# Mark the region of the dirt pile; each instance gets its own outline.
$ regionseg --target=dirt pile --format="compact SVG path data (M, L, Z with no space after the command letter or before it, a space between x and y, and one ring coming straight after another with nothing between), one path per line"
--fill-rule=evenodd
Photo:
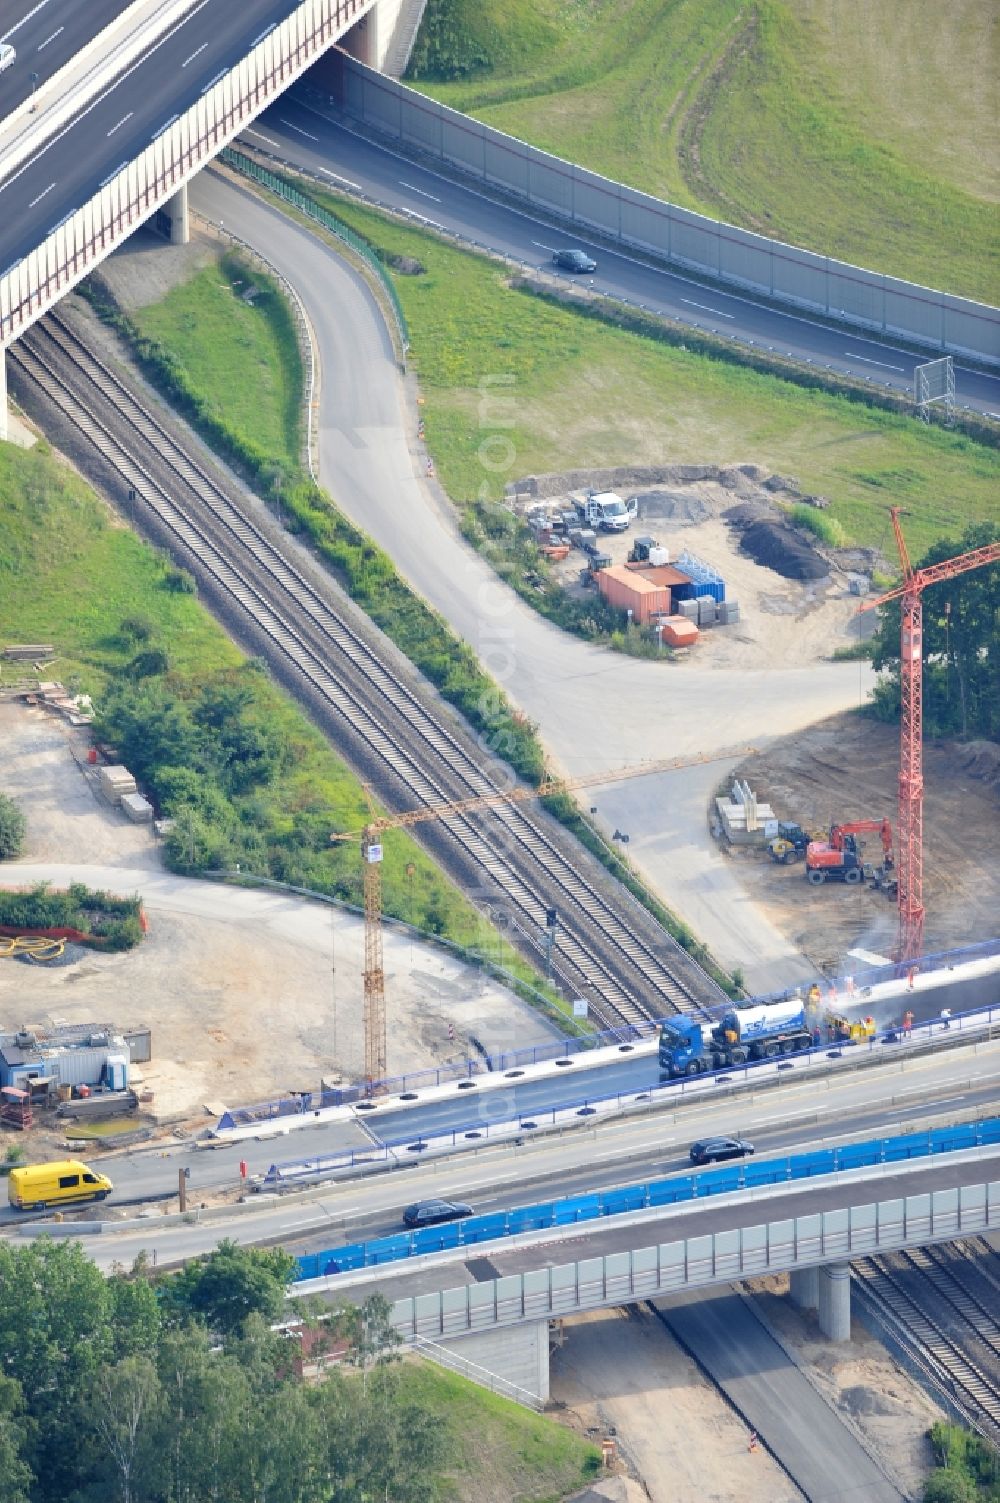
M713 508L694 492L681 492L662 489L653 489L634 493L638 503L638 520L643 521L666 521L675 526L697 525L705 521L714 514Z
M830 567L817 551L806 542L792 529L778 522L762 519L748 526L740 541L740 549L761 565L769 568L787 578L801 580L822 578L830 573Z
M970 775L981 780L1000 794L1000 744L984 740L975 740L964 745L955 746L955 757L959 766Z

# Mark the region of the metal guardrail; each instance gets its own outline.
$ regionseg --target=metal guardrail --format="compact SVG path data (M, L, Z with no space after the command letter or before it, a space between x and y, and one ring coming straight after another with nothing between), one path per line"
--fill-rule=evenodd
M242 175L247 176L333 234L363 260L377 279L388 299L395 319L404 355L409 346L409 333L406 318L394 284L370 244L345 223L302 192L240 151L227 147L220 155L220 160Z
M1000 1117L975 1123L935 1129L760 1162L748 1161L719 1168L480 1216L346 1246L332 1248L298 1258L300 1279L309 1279L391 1263L431 1253L492 1241L526 1232L560 1227L787 1182L807 1180L843 1171L956 1152L1000 1143Z

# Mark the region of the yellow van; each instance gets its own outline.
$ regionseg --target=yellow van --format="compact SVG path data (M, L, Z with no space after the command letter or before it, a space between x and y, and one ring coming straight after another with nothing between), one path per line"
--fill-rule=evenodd
M8 1195L10 1206L20 1210L42 1210L48 1207L105 1199L114 1187L111 1180L82 1162L68 1159L14 1168L8 1173Z

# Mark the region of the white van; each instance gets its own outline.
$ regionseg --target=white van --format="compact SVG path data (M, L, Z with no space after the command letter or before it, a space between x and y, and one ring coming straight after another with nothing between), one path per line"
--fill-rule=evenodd
M0 43L0 72L4 71L15 63L16 57L16 52L14 47L7 43Z

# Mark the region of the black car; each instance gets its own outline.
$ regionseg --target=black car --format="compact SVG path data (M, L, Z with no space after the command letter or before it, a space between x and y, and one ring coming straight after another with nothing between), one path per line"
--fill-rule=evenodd
M427 1226L464 1218L472 1215L472 1209L468 1204L437 1199L432 1199L414 1203L404 1209L403 1220L407 1227L417 1229Z
M690 1147L690 1161L695 1164L704 1164L754 1155L755 1150L753 1144L741 1138L735 1137L715 1137L697 1141Z
M596 270L596 262L580 249L561 249L553 253L553 263L560 268L576 273L590 273Z

